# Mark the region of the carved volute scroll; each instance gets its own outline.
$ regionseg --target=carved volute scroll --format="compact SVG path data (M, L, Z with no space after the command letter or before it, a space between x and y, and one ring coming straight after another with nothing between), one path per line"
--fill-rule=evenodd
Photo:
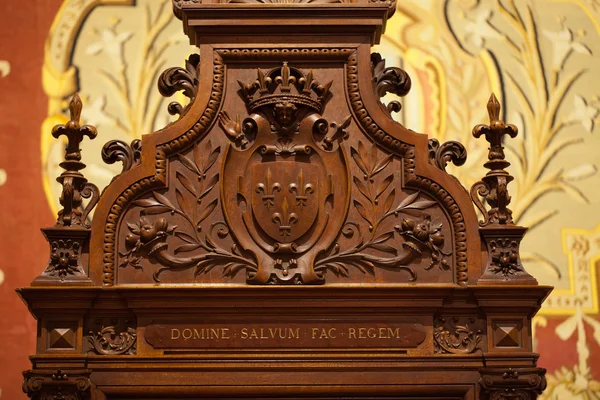
M71 105L72 121L53 130L69 138L61 183L63 208L56 226L44 230L52 249L48 266L32 287L18 290L39 323L34 369L26 372L23 388L32 399L181 398L431 398L534 399L544 386L544 370L536 367L537 355L533 353L531 320L552 288L541 286L522 269L518 246L526 229L512 223L506 186L511 180L502 148L502 135L516 135L516 128L501 121L499 104L493 96L489 104L490 124L476 127L473 133L490 141L489 172L471 191L485 218L481 227L469 193L446 169L447 164L464 165L467 151L453 140L442 144L391 119L401 108L399 101L383 102L387 93L403 97L421 79L386 63L380 55L371 53L396 5L390 0L173 0L173 8L196 50L182 67L170 67L158 77L158 89L165 98L180 94L190 99L187 105L172 102L168 108L178 119L130 144L115 139L102 148L105 163L122 162L122 170L102 192L89 230L85 219L94 202L84 208L80 198L92 193L82 173L79 145L84 135L94 136L95 129L78 124L81 104L76 96Z

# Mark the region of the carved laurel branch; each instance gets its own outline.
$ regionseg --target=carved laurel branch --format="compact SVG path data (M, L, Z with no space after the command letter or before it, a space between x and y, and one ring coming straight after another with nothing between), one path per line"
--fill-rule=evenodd
M393 172L382 179L378 179L378 175L384 173L390 165L393 158L392 153L379 160L377 146L373 144L369 151L360 140L357 149L351 146L351 156L363 175L362 177L353 176L353 183L363 197L354 199L353 204L355 209L368 226L369 234L364 237L360 225L354 222L345 223L341 234L347 238L357 237L357 242L351 248L341 251L339 243L335 243L329 254L315 263L315 272L331 271L337 276L348 276L348 266L354 267L363 273L375 274L375 268L382 268L407 271L410 276L409 280L414 281L417 277L416 272L408 264L426 253L431 254L431 263L424 269L430 269L437 265L440 269L447 270L451 267L444 257L451 254L443 250L444 238L441 232L442 222L432 222L429 215L422 212L418 221L405 217L401 224L386 232L380 232L379 228L385 220L392 216L398 217L401 212L413 211L420 212L436 204L435 200L419 200L419 192L409 195L393 208L396 198L395 188L388 190L394 178ZM404 239L402 246L403 251L399 254L397 248L388 243L395 238L395 231ZM389 256L377 256L371 253L374 249Z
M176 153L189 146L209 128L216 117L223 95L224 63L219 55L214 55L213 60L213 78L210 99L206 108L195 124L186 132L174 139L157 147L155 155L156 161L154 176L147 177L135 182L126 189L122 193L113 203L105 221L104 236L104 261L103 284L108 287L114 285L115 275L116 241L117 235L116 231L117 223L132 201L144 193L162 187L166 179L166 173L167 157Z
M404 177L407 186L417 189L429 194L440 201L444 208L449 213L453 225L456 266L456 280L459 285L466 285L468 278L468 264L466 236L466 228L462 212L450 194L436 183L426 178L416 175L415 170L415 151L414 147L395 138L385 132L379 125L374 122L366 108L361 96L358 80L358 56L355 51L348 59L346 66L347 88L351 106L355 116L365 133L387 150L402 157L404 165Z
M443 171L446 171L446 166L450 161L457 166L461 166L466 162L467 154L465 147L460 142L454 141L450 141L442 143L441 145L437 139L429 139L428 143L429 155L429 162Z
M93 330L89 332L88 340L97 354L104 355L118 355L127 354L131 355L135 354L136 348L135 346L137 338L137 334L135 329L130 327L124 332L120 332L118 333L115 326L108 326L103 328L98 332L94 333Z
M141 258L153 258L163 266L154 273L153 277L156 282L160 282L159 276L166 271L182 271L195 267L194 276L207 273L217 266L223 266L223 275L232 278L242 271L257 272L257 265L250 257L239 249L236 243L232 244L230 252L222 248L215 242L214 229L221 240L230 235L226 224L222 222L213 223L208 233L202 234L202 224L212 213L218 205L218 197L204 205L204 200L213 190L219 181L219 173L210 173L220 154L220 147L213 148L209 139L204 145L196 144L193 150L193 159L182 155L177 155L180 161L196 178L197 184L180 172L176 171L177 185L175 190L177 205L173 204L166 196L155 191L152 199L140 199L132 203L143 208L139 224L128 223L130 233L126 240L127 252L121 253L122 259L120 267L130 266L141 270ZM189 224L187 231L178 231L176 226L170 226L165 218L160 218L151 223L147 215L156 215L165 213L178 214ZM166 240L169 235L176 235L183 243L170 254ZM203 250L202 254L185 257L178 256L179 253L193 252L199 249Z
M197 95L198 85L198 70L200 62L200 56L197 54L191 54L186 62L186 68L175 67L165 70L160 76L158 82L158 89L161 95L166 97L170 97L178 91L182 90L184 95L190 99L190 105ZM172 115L182 115L189 105L185 109L179 102L171 102L168 106L168 112Z
M140 162L141 158L141 148L142 144L140 139L134 139L129 146L126 142L119 140L113 140L108 142L103 146L101 155L104 162L108 164L112 164L118 161L122 162L123 167L121 173L116 175L113 180L117 178L121 174L127 171Z
M449 327L445 318L437 317L435 321L434 330L434 347L436 353L465 354L469 354L482 349L478 346L483 338L483 334L481 330L474 330L468 325L476 322L475 318L466 318L465 324L460 324L459 318L454 317L450 319Z
M380 99L388 93L392 93L398 96L402 97L408 94L411 88L411 80L409 75L403 69L396 67L385 67L385 61L379 53L371 53L371 61L373 72L373 83L374 91L382 108L389 116L393 112L398 112L402 109L399 101L392 101L386 106Z

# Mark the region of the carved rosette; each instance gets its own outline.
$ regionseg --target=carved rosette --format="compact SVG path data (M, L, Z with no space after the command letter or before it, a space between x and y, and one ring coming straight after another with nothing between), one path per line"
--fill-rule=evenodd
M436 316L434 323L434 345L435 353L442 354L470 354L482 349L480 345L483 338L483 334L482 329L479 329L477 319L472 317L451 317L447 318Z
M90 234L89 230L85 229L70 230L66 232L64 230L53 228L46 228L42 230L50 244L50 259L47 268L36 280L38 282L44 278L51 280L57 279L62 282L69 280L81 280L89 281L83 269L81 258L82 249L88 240Z
M528 228L511 225L509 229L500 229L494 226L480 228L480 233L488 249L488 257L485 269L479 281L481 283L492 283L500 281L507 283L516 283L537 284L537 280L528 273L524 268L521 262L519 251L520 243Z
M534 400L541 394L546 387L546 381L545 376L546 370L542 368L485 368L479 371L481 375L480 382L481 394L483 400Z
M24 378L22 387L23 391L30 398L34 400L87 400L91 398L91 391L95 389L90 379L91 370L53 370L55 371L35 370L23 371Z

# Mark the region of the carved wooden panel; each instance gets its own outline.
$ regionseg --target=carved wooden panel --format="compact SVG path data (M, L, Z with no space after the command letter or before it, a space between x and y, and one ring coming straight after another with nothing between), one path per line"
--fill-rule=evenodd
M71 104L71 120L53 131L67 136L68 143L60 181L63 191L57 225L44 230L52 248L48 265L32 287L19 291L42 325L33 370L25 372L24 390L33 398L115 398L149 396L155 398L319 397L358 398L535 398L544 386L544 369L536 369L530 334L530 320L551 288L539 286L520 264L518 245L527 229L512 224L507 185L511 180L502 146L503 135L516 136L517 128L500 120L500 104L492 94L488 106L490 125L478 125L472 133L489 141L488 174L469 191L445 171L447 163L464 164L466 149L457 142L438 143L395 122L390 116L401 109L400 101L381 102L385 94L407 95L412 83L408 74L370 53L395 5L378 1L332 2L213 2L174 0L174 9L200 53L191 55L184 67L168 68L158 79L158 91L167 98L181 91L190 103L172 102L167 108L178 120L132 144L116 141L105 144L102 154L106 163L122 162L122 171L101 194L90 229L86 216L96 203L98 191L83 177L79 142L96 131L79 123L81 103L76 97ZM480 208L485 220L478 222L471 200Z
M405 189L402 184L405 163L402 158L374 144L357 123L345 101L343 68L300 68L291 63L257 62L243 67L236 65L228 68L224 91L230 94L223 99L220 112L205 137L167 160L168 189L149 191L132 201L117 234L118 283L230 282L305 284L344 281L414 282L455 282L452 266L455 261L451 222L437 200L422 191ZM399 84L378 76L378 86Z

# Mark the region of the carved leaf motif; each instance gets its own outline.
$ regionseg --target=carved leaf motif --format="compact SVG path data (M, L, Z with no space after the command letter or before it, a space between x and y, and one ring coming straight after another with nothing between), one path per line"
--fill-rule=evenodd
M215 186L218 182L219 178L219 174L217 173L208 181L206 189L205 189L199 197L198 199L200 200L206 196L207 194L211 192L211 191Z
M188 206L184 196L182 192L178 189L176 189L176 196L178 204L180 208L183 212L187 212L188 208Z
M139 200L135 200L132 204L136 206L145 207L159 206L162 204L161 203L153 199L141 199Z
M393 174L391 174L382 181L377 190L377 193L375 197L376 200L382 195L392 182L393 180Z
M387 167L392 160L394 155L390 154L379 162L379 164L378 164L374 167L373 174L374 175L378 173Z
M357 177L353 177L353 181L360 193L364 195L367 199L370 199L371 196L370 195L367 188L363 182L358 178Z
M177 236L188 243L193 243L193 244L197 243L197 241L194 237L184 232L178 231L174 233Z
M192 183L187 176L178 171L177 170L176 175L177 178L180 182L189 192L195 196L196 195L196 191Z
M371 226L372 222L372 218L370 213L358 200L354 200L354 205L358 212L364 220L370 224Z
M367 177L368 173L367 167L358 151L353 148L355 147L351 147L351 155L354 160L359 168L364 174ZM359 142L359 149L362 144L363 143Z
M168 198L161 194L155 191L154 190L153 194L156 199L163 205L165 205L171 208L171 209L175 209L174 205L171 202Z
M427 200L422 200L415 202L405 207L405 209L418 209L420 210L428 208L436 204L436 202L435 201Z
M154 207L150 207L143 210L142 213L148 215L153 215L160 214L166 212L172 211L172 207L166 206L152 206Z
M403 209L404 209L412 203L418 197L419 193L417 192L414 193L409 195L397 206L396 211L397 212Z
M204 171L206 171L212 167L216 161L220 153L220 147L216 147L210 154L206 167L205 166ZM211 150L209 149L208 149L209 151Z
M184 166L188 168L191 171L197 174L200 174L200 172L198 168L196 166L188 157L178 154L178 158Z
M200 224L213 212L216 207L218 203L218 199L215 199L209 203L206 208L198 218L197 227L200 228Z
M181 252L187 252L195 250L201 247L201 244L197 243L188 243L178 247L174 250L174 254L177 254Z
M374 175L375 173L374 171L377 163L378 153L377 147L373 145L370 150L370 162L369 164L371 175Z
M383 207L384 213L385 214L389 213L393 205L393 203L395 199L395 187L389 194L385 202Z

